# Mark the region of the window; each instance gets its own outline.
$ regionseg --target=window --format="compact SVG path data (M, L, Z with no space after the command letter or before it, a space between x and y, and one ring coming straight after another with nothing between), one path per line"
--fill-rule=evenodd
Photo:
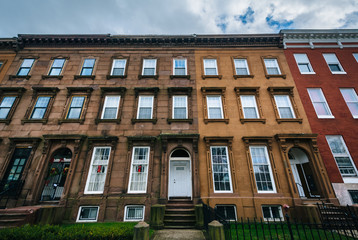
M351 157L342 137L343 136L336 135L332 135L330 136L326 136L327 141L333 155L340 171L341 175L344 177L355 177L357 176L357 172L356 167L355 167Z
M353 88L341 88L340 90L347 105L351 113L354 118L358 118L358 98L357 94Z
M84 103L86 99L86 97L84 96L73 96L71 99L71 101L66 119L80 119Z
M152 119L153 113L153 106L154 96L139 96L138 109L137 115L137 119Z
M99 194L103 193L105 183L106 179L106 175L110 156L111 147L94 147L92 156L90 169L88 175L87 181L84 194Z
M124 76L125 74L126 62L128 61L125 59L114 59L112 64L111 75L114 76Z
M210 95L212 96L207 96L207 100L208 116L209 119L222 119L224 118L223 114L222 105L221 96L216 96Z
M145 76L152 76L156 75L156 68L157 60L155 59L143 59L143 64L142 75Z
M216 205L215 208L217 214L226 220L237 220L236 211L236 206L234 205Z
M358 62L358 53L353 53L353 55L356 61Z
M185 59L174 59L173 62L173 75L187 75L187 60Z
M0 104L0 119L7 119L10 111L13 106L16 99L16 96L5 96L7 97L3 97Z
M265 67L266 67L266 71L268 75L280 75L281 73L277 60L278 59L264 59Z
M296 62L301 73L302 74L314 74L314 72L309 60L306 54L294 54L294 59L295 57Z
M4 61L0 61L0 71L1 71L3 64L4 66Z
M173 96L173 119L186 119L188 118L187 103L187 96Z
M62 70L65 62L65 59L61 58L62 59L54 59L48 75L51 76L57 76L61 75Z
M329 67L329 68L333 74L345 74L345 72L338 59L335 54L331 53L333 54L323 54L323 56L326 62Z
M120 102L120 96L112 95L114 96L107 96L105 97L103 109L101 119L117 119L119 106Z
M51 98L51 96L39 96L37 99L36 103L34 107L30 118L33 119L40 119L44 118L44 116Z
M235 71L236 69L236 75L250 75L248 66L247 61L247 59L234 59Z
M28 58L30 59L24 59L17 73L17 76L28 76L35 60L36 59L32 59Z
M204 74L207 75L218 75L217 64L217 60L215 59L204 59Z
M124 221L143 221L144 219L144 212L145 206L137 205L127 205L129 206L125 206L125 214Z
M98 215L99 209L99 207L97 206L80 206L77 219L77 222L97 222Z
M256 119L259 118L259 114L256 102L256 98L255 95L241 95L240 98L242 106L244 118L252 119Z
M349 193L351 197L353 204L358 204L358 190L348 190Z
M262 208L263 216L265 221L280 221L284 220L282 212L282 210L281 206L277 205L263 205Z
M133 147L132 160L130 173L130 177L128 191L130 193L146 193L147 187L148 168L150 147Z
M334 118L334 116L333 116L326 100L321 89L319 88L308 88L307 90L309 94L311 101L313 105L318 118Z
M230 170L230 166L227 147L225 146L212 146L210 147L211 155L211 160L213 173L214 191L215 192L232 192L231 177Z
M291 118L295 118L295 113L294 113L290 99L288 95L274 95L275 102L277 107L280 118L285 118L289 119Z
M266 146L250 146L250 153L253 165L253 167L257 188L258 192L261 193L272 192L276 192L275 185L274 186L273 176L270 163L269 157L268 155Z
M90 76L92 75L95 63L95 60L97 59L85 59L83 63L83 64L80 74L82 76Z

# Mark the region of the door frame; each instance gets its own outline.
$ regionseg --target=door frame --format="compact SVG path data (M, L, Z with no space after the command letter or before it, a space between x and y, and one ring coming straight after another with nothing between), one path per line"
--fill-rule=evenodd
M192 172L192 168L191 164L192 164L191 158L189 153L188 152L189 157L170 157L168 164L169 165L168 168L169 168L168 173L168 201L171 196L170 195L170 183L171 177L170 179L171 173L171 163L175 161L188 161L189 163L190 182L191 189L190 194L190 198L192 201L193 195L193 188L192 183L193 185ZM174 149L173 153L175 151Z

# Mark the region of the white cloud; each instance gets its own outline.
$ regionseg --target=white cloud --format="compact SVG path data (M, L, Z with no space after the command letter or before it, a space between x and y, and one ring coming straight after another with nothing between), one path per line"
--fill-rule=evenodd
M240 34L249 33L277 33L280 27L299 28L358 28L358 12L353 10L358 9L358 0L327 0L323 1L317 0L277 0L271 1L253 0L249 1L229 0L148 0L107 0L103 1L91 0L82 1L64 0L34 0L30 1L24 0L13 0L2 3L2 13L0 17L0 21L4 23L0 29L0 37L10 37L15 36L19 33L47 33L68 34L83 33L140 34L171 34L236 33ZM249 7L253 12L251 16L253 20L245 23L237 20L239 15L244 16Z

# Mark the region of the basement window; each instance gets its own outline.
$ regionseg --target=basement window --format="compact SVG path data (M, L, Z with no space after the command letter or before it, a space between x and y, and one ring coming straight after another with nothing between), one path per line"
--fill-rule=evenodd
M227 220L235 221L237 220L236 211L236 206L234 205L216 205L215 209L217 214Z
M145 206L139 205L127 205L129 206L125 206L125 214L124 221L143 221L144 219L144 212Z
M358 190L348 190L349 193L351 197L353 205L354 204L358 204Z
M79 209L77 220L77 222L97 222L98 215L99 209L99 207L97 206L81 206Z
M263 216L265 221L280 221L284 220L281 206L277 205L263 205L262 208Z

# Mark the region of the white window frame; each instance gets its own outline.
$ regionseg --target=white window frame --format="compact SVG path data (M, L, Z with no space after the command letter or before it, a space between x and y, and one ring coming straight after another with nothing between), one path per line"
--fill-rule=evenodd
M346 74L346 73L339 61L335 53L323 53L323 56L326 62L328 67L332 74ZM339 66L340 70L341 71L332 71L330 67L329 68L329 64L337 64ZM333 61L329 61L327 58L330 56L334 56L335 60Z
M212 168L212 172L213 186L214 193L231 193L233 192L232 183L231 173L230 162L228 151L228 147L226 146L210 146L210 155ZM215 187L214 169L214 167L212 151L213 148L225 148L226 152L227 161L228 171L230 186L230 190L216 190Z
M258 109L256 100L256 96L254 95L240 95L240 100L241 102L243 115L245 119L259 119L260 117L260 115ZM255 109L255 110L257 117L255 118L247 118L247 116L245 116L245 107L250 108L254 107ZM242 100L246 97L250 97L253 98L255 104L253 105L255 106L249 106Z
M236 205L232 204L218 204L215 206L215 210L217 211L217 207L234 207L235 218L234 220L232 219L227 219L227 221L237 221L237 212ZM223 215L222 217L224 217Z
M259 146L249 146L250 152L250 156L253 167L253 169L255 180L256 186L258 193L276 193L276 187L274 178L271 165L271 161L268 154L267 147L262 145L257 145ZM256 164L254 162L252 156L252 149L254 148L264 148L265 155L267 163L265 164L268 166L270 178L271 178L272 190L259 190L258 187L256 177L255 169L254 169ZM265 165L262 163L258 164L256 165Z
M76 222L96 222L98 221L98 217L99 211L100 210L99 206L80 206L78 212ZM80 220L80 215L82 208L97 208L97 212L96 219L94 220Z
M358 53L353 53L353 56L357 62L358 64Z
M187 59L185 58L174 58L173 61L173 75L178 76L183 76L187 75ZM176 60L183 61L184 59L185 63L185 73L186 74L182 75L175 74L175 68L176 70L175 65L175 61L178 61Z
M101 119L105 119L104 118L105 109L107 108L106 104L107 106L107 101L108 97L118 97L118 105L116 110L116 114L115 118L110 118L113 119L117 119L118 117L119 108L121 99L121 96L119 95L106 95L105 98L102 111L101 118ZM107 117L106 119L108 119Z
M266 221L283 221L284 219L284 218L281 205L262 205L261 208L263 216L263 219ZM273 218L272 209L272 207L278 207L279 209L280 218ZM266 218L264 217L264 213L263 209L264 207L268 207L269 208L271 217L270 218Z
M93 150L92 154L90 167L88 173L85 187L84 194L102 194L104 190L104 188L106 181L108 170L109 163L111 155L111 147L103 146L99 146L101 147L94 147ZM91 175L93 168L94 161L96 149L100 149L101 148L109 149L109 153L107 162L103 161L104 164L100 164L103 166L106 166L104 182L103 187L103 189L98 191L89 191L88 188L90 183Z
M307 54L303 53L295 53L297 54L293 54L297 64L297 66L301 74L315 74L315 73L310 62L308 57ZM309 70L310 71L306 72L301 71L300 67L298 66L301 64L305 64L305 65L307 64ZM299 60L300 55L302 61ZM302 59L303 57L304 59L304 60Z
M236 75L241 75L243 76L250 75L249 67L248 66L247 59L245 58L235 58L234 61L235 71ZM239 74L237 71L237 67L238 69L237 62L239 61L244 61L245 64L244 64L247 71L247 74L245 75Z
M21 65L18 70L16 76L29 76L30 73L33 66L35 62L35 59L33 58L25 58L24 60L23 58ZM23 67L24 64L26 60L32 60L31 66L29 67ZM21 75L19 74L22 69L23 68L25 68L29 69L26 75Z
M137 119L142 119L144 118L139 118L140 108L141 110L141 106L143 99L142 101L142 97L151 97L151 117L148 119L152 119L153 117L153 110L154 100L154 96L152 95L141 95L140 97L139 95L138 104L137 115Z
M222 96L220 95L207 95L206 97L207 105L207 109L208 119L224 119L223 107L222 102ZM210 115L210 108L208 99L210 98L214 98L212 97L218 97L220 101L220 102L221 118L211 118Z
M358 96L354 88L340 88L340 93L341 91L342 96L344 99L347 105L347 106L351 113L353 117L354 118L358 118L358 114L356 115L355 116L349 107L348 103L354 103L358 105ZM355 100L351 101L346 100L342 92L342 90L348 90L352 91L353 95L355 96Z
M151 58L147 59L143 59L142 74L144 76L155 76L157 72L157 59L154 59ZM146 61L153 61L153 60L155 61L154 72L154 73L155 74L151 75L144 74L144 70L146 67Z
M127 73L126 72L127 59L113 59L112 63L111 74L109 75L114 76L123 76ZM115 62L118 61L124 61L124 63L123 74L121 75L113 75L113 72L115 68L114 69L115 65Z
M187 119L188 117L188 97L185 95L175 95L173 96L173 100L172 105L173 103L172 112L172 118L175 119ZM186 113L185 118L175 118L175 107L176 109L175 104L175 99L179 97L185 97L185 103L186 103L185 107Z
M267 74L270 75L280 75L282 74L278 63L277 58L264 58L264 62ZM276 64L274 64L278 71L278 74L273 74L269 73L267 66L267 61L273 61L274 59L274 63Z
M321 88L307 88L308 93L312 104L315 110L316 114L318 118L334 118L334 116L331 111L327 101ZM319 115L314 104L313 98L311 94L311 90L317 90L319 91L322 98L323 98L324 102L316 102L319 103L323 103L328 111L329 114L327 115Z
M132 148L132 154L131 161L130 174L128 184L128 193L146 193L147 191L148 179L149 171L150 153L150 147L148 146L137 146ZM146 163L147 167L145 190L141 191L134 191L130 190L131 183L132 177L133 165L135 149L137 149L138 148L144 148L148 149L147 154L148 154L147 157L148 158ZM145 164L140 164L143 165Z
M217 59L209 58L207 59L203 59L204 71L204 75L214 75L212 76L218 75L218 72ZM207 74L207 70L205 69L207 69L206 65L207 65L206 61L208 60L214 60L215 62L215 66L216 74Z
M143 221L145 217L145 206L143 205L126 205L125 208L124 214L124 218L123 218L125 222L134 222ZM136 207L140 208L138 207L142 208L143 213L142 216L144 216L140 219L128 219L127 216L128 211L128 207Z
M358 173L357 168L352 158L348 149L342 136L340 135L326 135L326 140L330 150L336 163L338 169L345 183L350 182L350 179L355 179L357 180L353 182L358 182ZM355 175L343 175L340 170L340 168L337 162L336 157L347 157L349 158L353 168L355 171ZM344 148L346 153L333 153L333 152L329 143L329 138L336 138L337 136L340 140Z
M275 97L274 98L276 105L279 116L282 119L295 119L296 117L295 111L294 111L291 100L289 95L285 95L277 94L273 96ZM292 118L282 118L280 108L283 107L278 105L278 101L276 99L277 96L285 96L288 100L290 110L292 114Z

